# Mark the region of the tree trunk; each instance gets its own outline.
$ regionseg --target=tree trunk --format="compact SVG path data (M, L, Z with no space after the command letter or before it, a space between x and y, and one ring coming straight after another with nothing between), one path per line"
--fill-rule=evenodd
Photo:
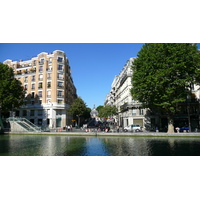
M80 116L78 116L78 128L80 128Z
M174 121L173 117L169 115L167 118L168 118L168 132L166 133L174 133Z

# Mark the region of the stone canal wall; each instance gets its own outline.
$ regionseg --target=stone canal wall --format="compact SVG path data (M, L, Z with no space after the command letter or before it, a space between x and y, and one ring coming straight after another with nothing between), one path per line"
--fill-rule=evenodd
M200 137L200 132L194 133L172 133L156 132L138 132L134 133L128 132L122 132L118 133L114 132L107 132L109 133L103 132L91 132L75 131L72 131L68 132L22 132L16 132L14 133L8 132L5 134L14 134L37 135L56 135L79 136L135 136L139 137L140 136L145 137L143 136L156 137Z

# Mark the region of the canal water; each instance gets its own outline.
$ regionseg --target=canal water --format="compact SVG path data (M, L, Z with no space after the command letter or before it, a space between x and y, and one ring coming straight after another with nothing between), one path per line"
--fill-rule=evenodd
M200 138L196 137L121 137L105 137L101 136L97 137L93 136L66 136L44 135L0 135L0 156L200 156Z

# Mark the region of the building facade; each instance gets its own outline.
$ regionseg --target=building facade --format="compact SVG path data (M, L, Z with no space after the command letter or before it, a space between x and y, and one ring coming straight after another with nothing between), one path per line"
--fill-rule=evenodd
M26 118L36 125L43 126L49 126L50 128L63 127L67 124L71 124L72 119L68 112L69 107L73 102L76 97L77 99L76 89L73 82L69 61L64 52L60 50L56 50L52 53L43 52L34 57L30 60L24 61L17 61L7 60L3 62L14 69L15 77L16 78L21 81L26 91L26 96L24 100L24 105L18 110L11 114L18 117L22 117Z
M133 124L138 124L142 127L144 127L146 122L145 121L145 117L146 111L147 110L142 108L142 104L137 101L133 100L130 91L132 87L132 83L131 81L133 72L132 71L131 67L132 63L134 60L134 58L130 58L124 66L122 70L119 75L115 76L115 77L112 83L110 92L107 95L105 100L104 105L114 105L116 106L118 110L118 114L115 118L115 122L119 125L123 127Z
M158 113L157 111L153 111L142 107L141 103L137 101L132 99L132 96L130 91L132 87L132 83L131 81L133 73L131 67L134 58L130 58L124 66L122 70L119 75L115 76L115 77L112 83L110 92L107 95L105 100L104 105L115 105L118 110L118 114L115 118L115 122L119 125L123 127L133 124L137 124L147 130L154 131L157 129L161 131L167 131L168 123L166 113ZM198 85L192 85L191 88L191 96L184 102L177 104L177 112L174 117L174 127L189 127L190 131L194 131L198 129L200 132L200 90Z

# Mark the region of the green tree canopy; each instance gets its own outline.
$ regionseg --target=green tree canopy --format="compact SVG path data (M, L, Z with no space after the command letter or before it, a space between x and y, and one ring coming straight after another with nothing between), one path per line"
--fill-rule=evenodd
M112 116L117 114L117 110L116 106L108 105L104 107L101 107L100 111L99 109L99 113L98 116L102 118L103 116L104 118Z
M0 102L1 110L2 112L6 112L10 111L14 108L19 108L23 103L23 102L25 95L25 91L20 81L14 78L14 74L13 69L4 64L0 63Z
M105 107L103 105L99 105L96 109L99 113L101 109Z
M82 99L83 98L77 97L79 98L76 98L70 107L68 111L68 113L72 115L76 118L77 116L78 120L78 124L80 127L80 118L84 116L85 115L87 115L87 112L91 111L87 108L87 107L85 103Z
M191 91L190 89L192 84L199 83L200 73L200 53L196 44L167 43L157 44L147 44L143 45L143 46L138 54L138 57L134 60L132 68L133 70L133 74L132 81L133 87L131 91L133 98L140 101L144 107L152 109L157 109L163 112L165 112L168 117L168 132L174 132L173 122L173 118L176 111L177 103L186 101L187 97Z

